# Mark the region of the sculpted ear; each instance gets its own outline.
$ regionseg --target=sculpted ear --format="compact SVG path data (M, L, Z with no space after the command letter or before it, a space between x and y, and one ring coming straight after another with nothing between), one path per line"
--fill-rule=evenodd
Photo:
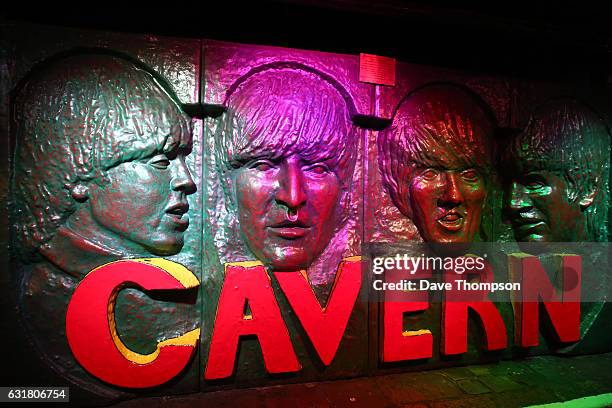
M85 202L89 197L89 190L88 186L85 185L80 183L79 183L72 185L70 188L70 192L73 199L78 202Z
M585 194L579 202L580 207L581 211L585 211L588 207L592 205L598 193L598 189L597 187L593 187L591 191Z

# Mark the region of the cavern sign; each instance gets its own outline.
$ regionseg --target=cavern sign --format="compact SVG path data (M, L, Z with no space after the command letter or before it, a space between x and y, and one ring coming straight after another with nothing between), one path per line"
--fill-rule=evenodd
M198 279L186 268L179 264L159 258L116 261L92 270L77 287L68 306L66 318L66 336L76 359L88 372L107 383L126 388L146 388L163 384L179 374L192 358L199 343L200 328L158 343L153 353L145 355L133 351L124 345L116 328L114 310L118 292L128 286L148 291L191 289L199 285ZM241 262L226 264L224 284L219 300L204 378L209 381L232 376L240 337L255 336L259 342L267 371L271 374L298 372L301 368L273 291L268 273L261 262ZM539 306L541 302L560 342L566 343L580 341L581 259L575 255L560 255L564 286L559 292L554 288L537 257L523 254L509 256L509 266L517 280L513 306L516 329L516 345L523 347L537 346L539 337ZM320 361L327 367L333 360L362 285L362 261L359 257L345 259L338 268L334 285L325 308L321 306L310 286L305 271L275 272L275 277L302 325ZM485 335L484 350L498 350L506 348L508 344L504 322L494 303L487 299L487 291L464 297L451 281L464 280L454 271L448 271L446 281L438 287L445 290L442 319L442 354L455 355L467 352L468 310L478 313ZM432 334L428 329L404 330L403 317L405 313L423 310L429 306L423 291L407 292L420 298L411 301L383 300L383 343L380 352L382 363L432 358ZM493 276L490 268L485 268L485 280Z

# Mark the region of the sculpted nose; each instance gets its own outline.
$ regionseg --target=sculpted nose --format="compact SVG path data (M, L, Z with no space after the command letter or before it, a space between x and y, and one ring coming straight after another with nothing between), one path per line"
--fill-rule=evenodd
M531 200L528 195L524 186L516 182L512 182L510 189L508 193L509 197L508 198L507 205L508 209L514 212L522 211L531 209L533 205Z
M192 178L190 171L185 162L184 157L178 157L174 160L175 164L173 167L172 189L176 191L182 191L187 195L195 193L197 189L196 185Z
M283 205L292 210L296 210L300 207L305 204L307 197L304 187L304 183L302 171L298 163L294 161L288 161L281 166L279 177L279 187L276 194L276 202Z
M443 178L442 192L438 200L438 206L446 208L451 208L455 207L459 205L463 202L463 195L460 184L458 179L460 175L450 172L446 172Z

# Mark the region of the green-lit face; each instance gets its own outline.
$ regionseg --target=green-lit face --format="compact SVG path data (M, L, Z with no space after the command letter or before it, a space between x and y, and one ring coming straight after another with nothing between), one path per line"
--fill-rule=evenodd
M175 142L171 142L174 147L170 148L154 145L168 136L168 140L191 139L180 134L186 128L176 125L183 119L177 107L168 100L168 105L159 110L159 105L147 106L138 112L132 112L132 116L123 126L113 131L116 143L129 138L134 131L134 124L139 124L139 130L145 133L150 146L139 146L151 154L132 161L124 162L108 170L103 182L90 183L88 203L92 220L99 229L96 234L101 233L119 240L124 247L139 251L143 249L157 255L168 255L178 253L183 245L183 235L189 224L187 195L194 193L196 188L185 162L185 155L189 153L191 146L185 146Z
M135 243L155 255L167 255L179 252L183 245L183 234L189 225L187 195L195 191L195 186L185 162L184 153L178 153L174 156L159 154L145 160L123 163L108 171L108 183L90 190L90 206L92 217L102 229L109 233L116 234L123 240L126 247L134 247Z
M512 178L507 191L506 206L514 231L516 240L523 242L569 242L576 241L585 232L580 227L583 217L578 200L571 201L567 195L568 186L566 180L559 175L549 171L524 169L522 173Z

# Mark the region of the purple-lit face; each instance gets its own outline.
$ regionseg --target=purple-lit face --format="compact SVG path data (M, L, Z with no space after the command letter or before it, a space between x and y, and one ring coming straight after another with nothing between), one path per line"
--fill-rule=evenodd
M228 97L226 102L229 113L225 131L217 133L220 157L225 169L231 169L229 175L241 234L251 253L264 264L278 271L294 271L307 269L324 252L340 226L346 207L347 191L354 166L355 140L345 100L336 87L317 74L298 68L264 70L243 81Z
M336 169L331 161L323 159L305 158L299 153L291 153L276 157L254 157L246 162L244 166L236 170L236 186L238 210L241 230L251 251L263 262L272 266L275 270L284 271L305 269L321 254L333 236L337 222L339 201L341 189Z

